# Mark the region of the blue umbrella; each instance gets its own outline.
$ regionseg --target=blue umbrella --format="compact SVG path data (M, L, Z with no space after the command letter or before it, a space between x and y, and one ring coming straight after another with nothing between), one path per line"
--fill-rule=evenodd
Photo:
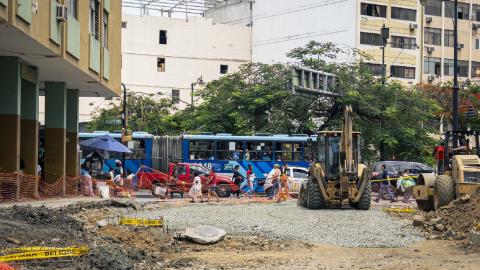
M98 137L83 141L78 144L83 145L89 147L93 147L97 149L102 149L110 151L123 152L128 153L132 153L132 151L108 135L107 134Z

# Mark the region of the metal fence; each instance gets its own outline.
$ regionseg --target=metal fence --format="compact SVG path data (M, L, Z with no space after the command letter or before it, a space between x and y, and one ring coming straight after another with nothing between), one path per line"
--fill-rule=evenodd
M169 157L175 157L178 162L182 162L183 155L182 152L182 146L183 140L182 136L155 136L152 141L152 168L158 171L167 173L168 169Z

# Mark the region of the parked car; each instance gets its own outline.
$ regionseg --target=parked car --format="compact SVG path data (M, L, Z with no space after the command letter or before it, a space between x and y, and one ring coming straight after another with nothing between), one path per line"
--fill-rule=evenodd
M288 169L288 176L291 181L292 179L292 183L288 183L289 189L289 193L292 194L298 194L300 187L301 186L303 182L308 180L308 169L306 168L295 166L289 166ZM267 189L266 194L270 194L271 192L271 188Z
M371 180L382 180L382 172L381 167L384 163L387 166L386 169L390 178L397 178L397 172L401 171L402 173L406 169L408 169L411 176L416 176L423 173L434 173L433 169L422 163L417 162L401 161L380 161L375 163L374 171L372 174ZM392 185L396 185L396 180L391 180ZM375 182L371 184L379 184L382 182Z

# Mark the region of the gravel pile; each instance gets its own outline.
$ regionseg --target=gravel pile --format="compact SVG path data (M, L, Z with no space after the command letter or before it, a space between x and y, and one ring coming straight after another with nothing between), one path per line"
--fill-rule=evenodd
M226 230L228 235L248 236L255 235L262 236L272 240L291 241L307 241L323 243L346 247L379 248L389 248L406 247L412 244L417 243L425 239L424 235L411 228L408 221L396 221L382 211L381 207L374 207L367 211L362 211L346 209L320 210L315 211L297 207L295 199L281 204L272 204L252 203L235 205L214 203L194 204L177 208L168 206L148 211L131 211L124 218L152 218L162 215L170 231L183 231L187 228L195 227L201 225L208 225Z

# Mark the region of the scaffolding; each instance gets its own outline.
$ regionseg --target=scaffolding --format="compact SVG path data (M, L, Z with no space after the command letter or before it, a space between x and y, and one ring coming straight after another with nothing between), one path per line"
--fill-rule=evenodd
M122 0L122 6L132 8L140 8L140 16L147 15L149 10L153 10L160 11L163 17L164 11L170 17L173 12L178 12L185 13L187 17L189 13L190 14L199 15L204 15L207 10L214 9L219 3L224 2L221 0Z

